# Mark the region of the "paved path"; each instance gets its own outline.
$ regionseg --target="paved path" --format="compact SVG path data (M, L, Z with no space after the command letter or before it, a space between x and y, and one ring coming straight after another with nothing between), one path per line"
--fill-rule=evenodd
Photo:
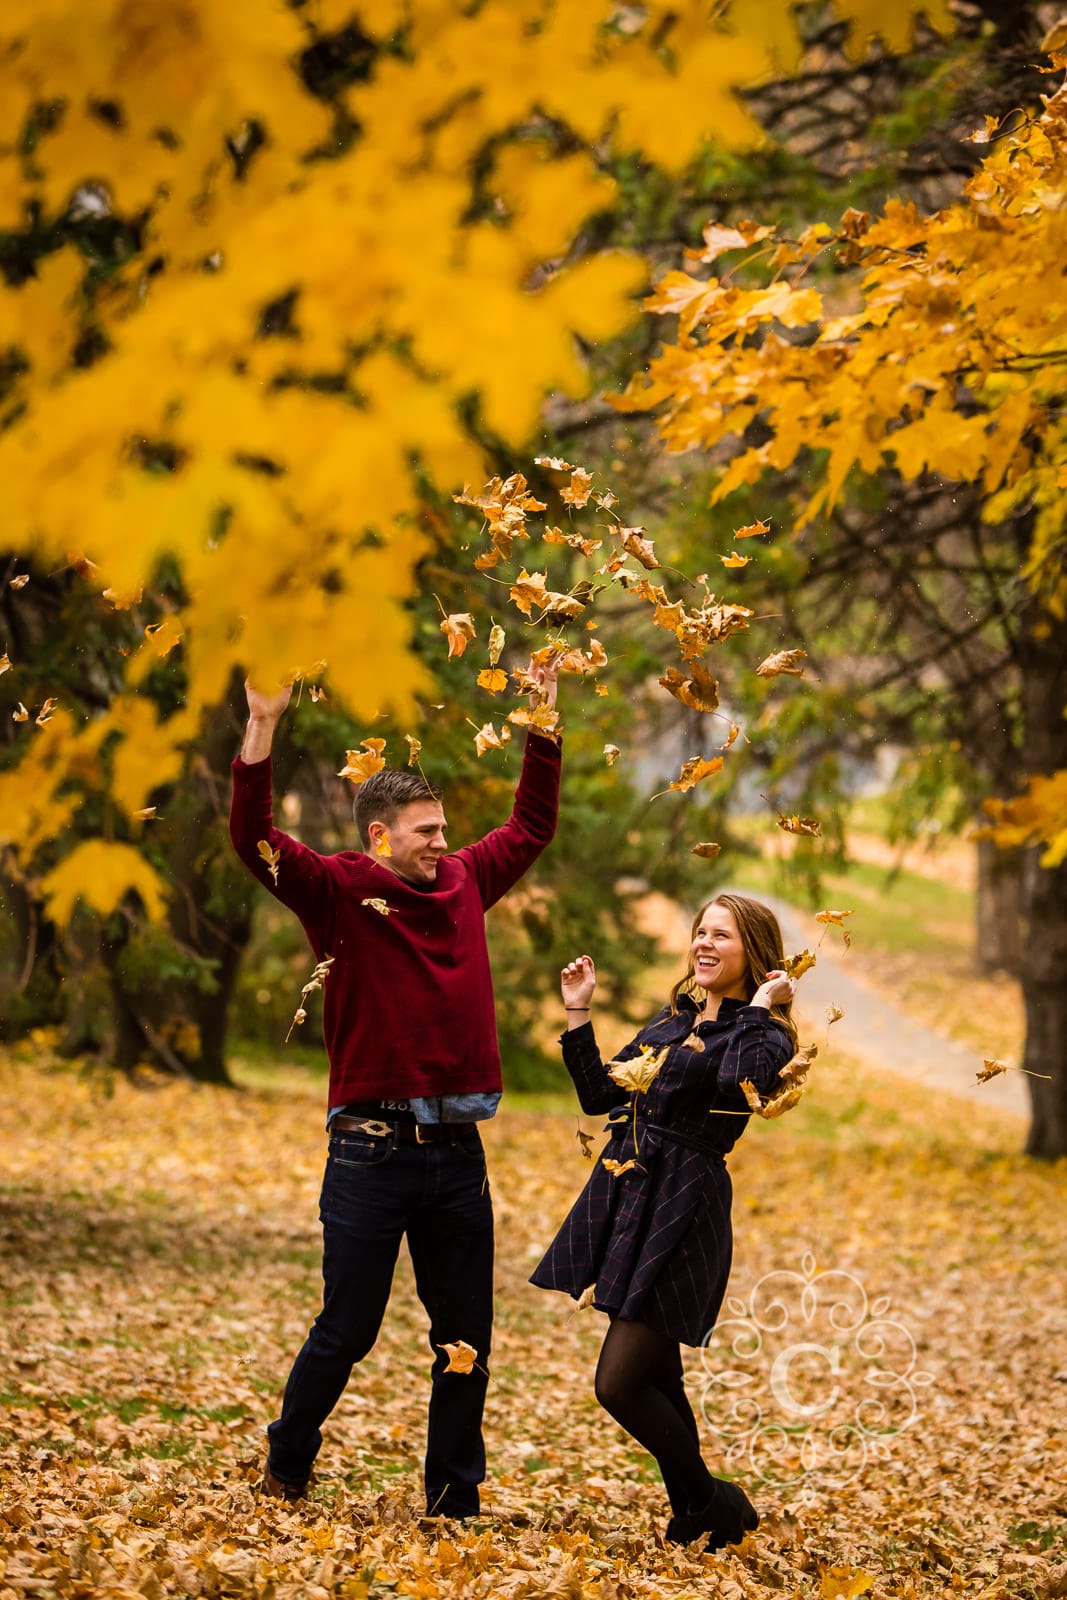
M975 1081L983 1059L965 1045L947 1038L908 1016L854 973L855 953L843 954L839 935L830 929L817 952L817 965L806 973L799 983L796 1008L805 1031L825 1050L827 1005L832 1003L844 1010L846 1016L833 1026L831 1041L878 1071L904 1076L940 1091L971 1099L1018 1117L1030 1116L1029 1092L1024 1074L1012 1070L982 1085ZM814 947L823 928L773 895L760 895L780 919L787 954Z

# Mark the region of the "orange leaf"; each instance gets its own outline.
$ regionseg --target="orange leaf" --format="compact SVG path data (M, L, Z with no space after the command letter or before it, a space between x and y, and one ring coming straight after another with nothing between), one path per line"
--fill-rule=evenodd
M806 657L806 652L800 648L775 652L767 657L756 669L756 674L767 679L781 675L802 676L804 669L802 664Z
M469 613L447 614L438 626L448 639L448 659L462 656L467 646L468 641L475 638L475 629L472 617Z
M350 749L346 753L346 765L337 775L350 781L356 786L386 766L381 752L384 750L386 741L380 738L370 738L362 741L362 752Z
M722 848L719 843L709 842L701 842L692 847L691 853L702 859L713 860L719 856Z
M495 695L507 687L508 679L507 673L503 669L497 668L488 668L480 671L477 677L478 685L488 690L488 692Z
M718 705L718 682L699 662L693 662L688 679L677 668L671 668L657 681L685 706L699 712L714 712Z

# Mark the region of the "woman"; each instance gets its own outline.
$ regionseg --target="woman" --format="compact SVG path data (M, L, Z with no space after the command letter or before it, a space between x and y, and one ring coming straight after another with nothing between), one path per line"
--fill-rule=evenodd
M724 1159L747 1123L734 1113L748 1111L740 1085L746 1078L765 1096L796 1047L796 1032L789 1013L796 982L784 973L781 933L774 915L758 901L725 893L703 907L693 926L687 970L662 1010L615 1059L640 1058L643 1046L663 1055L658 1073L644 1093L629 1093L614 1082L602 1060L588 1014L597 976L587 954L562 969L561 986L568 1019L562 1050L584 1113L611 1111L610 1140L588 1183L530 1281L577 1297L595 1284L594 1305L611 1316L594 1382L599 1403L658 1461L673 1513L666 1532L669 1542L686 1543L708 1533L707 1551L740 1541L760 1518L739 1485L713 1477L701 1458L696 1421L685 1394L680 1344L700 1345L714 1327L732 1264L731 1186Z

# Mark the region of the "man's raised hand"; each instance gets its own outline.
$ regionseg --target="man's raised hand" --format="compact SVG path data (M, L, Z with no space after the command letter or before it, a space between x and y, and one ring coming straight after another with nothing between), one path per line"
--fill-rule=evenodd
M255 689L247 679L245 686L250 718L255 721L278 722L288 705L292 694L292 684L285 685L268 694Z

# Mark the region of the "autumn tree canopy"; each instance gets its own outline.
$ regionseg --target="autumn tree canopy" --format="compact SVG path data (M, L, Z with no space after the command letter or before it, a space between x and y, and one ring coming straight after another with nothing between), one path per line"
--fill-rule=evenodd
M596 160L604 141L675 170L708 134L737 147L760 137L735 90L794 64L801 48L787 0L727 9L713 22L704 3L636 8L589 0L345 4L330 0L235 12L187 0L166 7L110 0L78 5L6 7L0 56L0 221L5 285L0 293L4 404L0 464L7 490L6 544L37 572L71 566L115 608L132 607L165 559L181 574L177 597L126 660L122 690L88 723L49 696L23 707L22 760L0 780L4 832L25 870L42 844L61 834L86 790L107 790L120 818L111 838L82 841L43 881L51 914L63 919L78 896L107 911L132 887L158 913L166 885L129 843L150 792L175 775L204 710L221 702L236 666L266 680L328 662L331 689L359 712L406 708L422 684L404 612L427 536L417 522L424 485L481 481L483 436L516 445L531 433L546 390L580 393L588 381L574 339L599 340L631 318L644 267L622 251L567 262L576 233L612 196ZM867 0L839 0L858 50L873 28L905 43L914 8L887 13ZM164 720L140 691L154 665L180 651L187 688L183 704ZM924 6L933 25L948 27L946 4Z

